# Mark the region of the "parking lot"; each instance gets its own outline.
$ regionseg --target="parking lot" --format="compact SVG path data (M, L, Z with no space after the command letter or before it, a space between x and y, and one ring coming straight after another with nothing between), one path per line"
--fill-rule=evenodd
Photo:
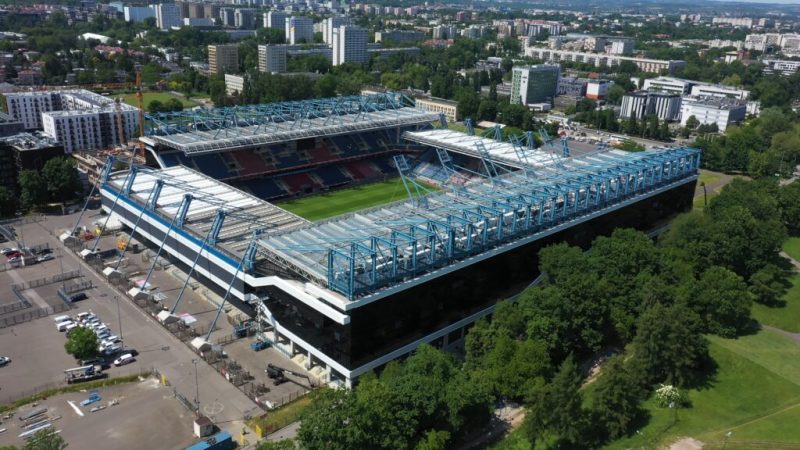
M240 432L247 417L260 413L258 406L174 336L125 296L121 295L103 278L88 268L71 251L63 251L63 260L55 260L0 273L0 289L8 289L8 283L18 283L56 274L63 271L80 270L86 279L92 281L94 287L86 291L88 298L75 304L75 308L64 314L74 315L82 311L93 311L117 335L122 337L126 347L137 349L136 362L124 367L126 372L155 368L185 397L193 401L198 387L200 392L200 410L225 429L236 434ZM9 365L0 369L0 402L4 403L8 400L56 383L63 383L65 369L76 366L76 361L64 352L65 335L57 331L51 316L5 328L0 328L1 356L9 356L13 360ZM18 231L24 234L27 243L48 243L58 257L60 244L57 238L61 231L69 229L77 218L76 214L72 216L47 217L46 221L17 226ZM194 326L209 325L217 309L198 292L188 290L176 313L189 313L196 321ZM164 288L168 297L178 297L174 290L182 285L181 281L166 271L158 270L153 273L150 283ZM61 301L55 294L56 285L25 290L26 297L31 294L32 303L47 305ZM220 319L211 340L230 334L231 326L224 314ZM91 210L81 222L89 225L97 218ZM99 248L106 248L114 242L111 236L100 243ZM15 295L8 290L0 293L4 301L9 298L6 294ZM110 368L109 373L111 377L122 369ZM141 261L141 254L137 254L131 259Z
M26 406L17 411L16 416L4 420L0 428L7 428L6 432L0 434L0 446L14 445L21 448L25 441L18 436L25 431L20 417L27 413L44 408L48 409L40 418L50 420L53 427L68 444L69 448L80 449L100 448L125 450L130 449L167 449L184 448L197 440L192 435L193 414L175 399L169 387L159 385L158 380L151 377L142 381L98 389L101 400L86 406L80 404L90 396L88 392L69 393L48 398L35 406ZM93 412L93 408L105 407Z

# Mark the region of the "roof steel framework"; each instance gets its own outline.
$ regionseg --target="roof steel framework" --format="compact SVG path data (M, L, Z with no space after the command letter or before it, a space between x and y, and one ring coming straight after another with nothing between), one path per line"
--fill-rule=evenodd
M413 102L405 96L397 93L381 93L370 95L350 96L286 102L207 109L198 108L168 113L146 114L145 133L149 141L180 150L188 155L227 151L248 146L270 144L311 137L327 136L406 125L428 123L438 119L440 114L423 111L413 107Z
M619 151L597 153L578 158L564 158L531 176L526 170L494 176L489 180L458 186L448 191L427 195L424 208L417 203L406 202L369 210L263 237L261 244L304 275L321 282L351 300L373 293L384 287L414 278L517 239L521 239L621 204L635 202L638 197L670 188L697 175L701 152L691 148L674 148L632 154Z

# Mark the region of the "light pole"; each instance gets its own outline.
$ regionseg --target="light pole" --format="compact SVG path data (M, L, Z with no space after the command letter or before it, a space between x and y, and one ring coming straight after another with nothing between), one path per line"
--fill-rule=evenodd
M124 350L124 338L123 334L121 317L120 310L120 300L118 295L115 295L114 297L116 301L118 319L119 333L121 344L121 349Z
M703 180L702 182L701 180L700 185L703 189L704 197L704 207L708 206L707 205L707 195L706 184Z
M197 410L197 414L199 414L200 409L199 388L198 374L198 370L197 366L198 360L199 359L195 358L190 361L194 364L195 370L196 391L196 395L195 400Z

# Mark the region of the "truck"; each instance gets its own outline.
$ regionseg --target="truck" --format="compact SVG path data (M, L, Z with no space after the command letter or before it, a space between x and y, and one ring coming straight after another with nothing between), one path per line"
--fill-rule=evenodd
M65 381L69 384L77 383L99 379L107 377L107 373L104 373L101 365L88 365L65 370Z

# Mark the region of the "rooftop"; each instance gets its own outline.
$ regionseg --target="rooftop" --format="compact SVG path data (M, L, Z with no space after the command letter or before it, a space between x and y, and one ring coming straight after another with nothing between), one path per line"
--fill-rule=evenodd
M439 114L413 108L413 101L402 95L394 93L380 93L369 95L342 97L198 110L153 114L146 115L146 135L145 142L152 145L157 144L180 150L187 154L197 154L227 151L245 147L268 144L321 136L329 136L392 127L428 123L439 119Z

